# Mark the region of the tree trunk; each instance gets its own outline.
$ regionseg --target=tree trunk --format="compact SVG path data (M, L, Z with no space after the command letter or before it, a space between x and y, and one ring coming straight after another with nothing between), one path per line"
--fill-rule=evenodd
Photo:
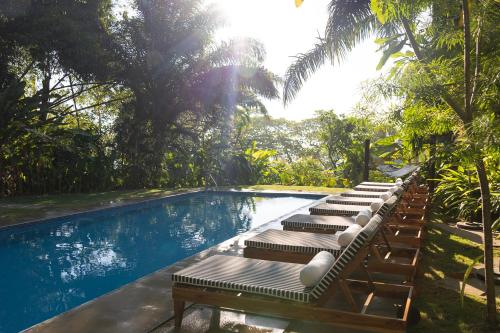
M430 138L430 150L429 171L429 179L430 177L429 186L429 192L432 196L433 194L435 189L436 183L435 178L436 180L436 146L437 140L436 135L432 135Z
M364 170L363 179L364 181L368 181L369 179L369 175L370 155L370 139L366 139L364 145Z
M493 251L492 221L491 218L491 206L489 185L484 162L482 158L477 158L475 163L480 186L481 194L482 212L483 232L484 262L487 305L487 320L494 328L496 325L496 310L495 287L494 274Z
M468 4L469 0L463 0L462 4L463 8L464 24L464 82L464 109L465 115L464 122L467 123L472 121L472 117L471 92L471 74L470 67L471 59L470 55L471 51L470 23L469 8Z
M41 93L40 114L40 120L43 121L47 120L47 118L49 110L50 90L51 72L49 60L46 60L46 62L43 68L43 76Z

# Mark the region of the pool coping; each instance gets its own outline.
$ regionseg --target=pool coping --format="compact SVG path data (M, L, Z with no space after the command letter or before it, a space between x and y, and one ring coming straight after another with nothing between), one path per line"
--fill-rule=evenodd
M323 196L306 205L297 208L257 227L235 236L186 258L180 260L146 275L68 310L25 329L21 332L80 332L95 331L96 327L101 332L149 332L162 325L173 318L173 313L170 288L171 284L171 274L198 261L215 254L241 255L240 251L243 240L272 227L281 226L280 221L292 215L305 210L312 206L324 201L331 194L314 192L294 191L268 191L247 189L243 190L236 189L232 190L216 188L211 188L207 191L235 192L271 194L310 195L319 195ZM125 326L120 326L120 321L115 314L121 311L127 314L131 311L130 303L126 302L127 295L135 292L136 296L142 293L148 293L155 296L161 295L167 299L167 306L163 308L149 304L137 304L132 311L143 312L138 314L128 316L133 321ZM96 315L107 319L109 324L116 329L107 330L99 325L91 329L87 326L92 324L91 319L95 319ZM38 223L62 217L68 217L79 214L121 207L122 205L102 208L34 221L28 224ZM165 196L159 198L149 199L125 204L129 205L159 200L171 197L204 191L199 189L194 191L178 193ZM121 305L124 311L115 307L109 308L109 304ZM154 287L154 283L160 281L164 282L159 286ZM103 307L109 312L102 314ZM147 325L147 327L136 327L138 323L141 326ZM77 318L81 314L84 319ZM94 310L101 307L100 311ZM140 301L146 301L141 297Z

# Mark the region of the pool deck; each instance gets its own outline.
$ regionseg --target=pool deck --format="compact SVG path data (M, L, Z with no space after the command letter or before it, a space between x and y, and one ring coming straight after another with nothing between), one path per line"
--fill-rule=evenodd
M244 240L268 229L281 229L280 221L288 216L299 213L307 213L310 206L317 204L316 201L240 235L234 237L221 243L155 272L52 318L26 329L24 332L49 332L53 333L66 332L170 332L173 328L172 320L173 316L173 311L171 295L171 274L177 271L203 259L216 254L242 256ZM212 312L211 308L195 306L186 311L186 327L203 318L207 311ZM265 332L282 332L290 324L287 320L275 319L269 319L259 316L252 316L261 319L259 323L267 323L280 327ZM201 326L196 326L187 332L200 332ZM250 191L258 193L285 193L272 191ZM290 194L319 194L317 193L290 192ZM235 312L221 312L225 313L238 314ZM328 194L320 193L326 197Z

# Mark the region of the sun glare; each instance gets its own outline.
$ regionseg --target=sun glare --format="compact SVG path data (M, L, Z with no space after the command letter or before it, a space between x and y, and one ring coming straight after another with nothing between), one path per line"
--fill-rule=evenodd
M327 9L330 0L324 0L304 1L301 6L297 8L294 0L207 0L209 4L215 4L226 18L226 25L217 33L217 39L226 40L236 37L248 37L256 39L264 44L267 56L265 66L276 74L283 76L296 55L309 50L323 33L328 16ZM332 66L327 64L311 77L293 102L285 109L280 100L264 101L271 114L276 117L285 117L291 119L299 119L312 116L315 110L332 108L341 113L349 113L359 97L359 85L362 81L381 74L375 70L379 58L375 53L376 46L373 40L367 40L358 46L341 65Z

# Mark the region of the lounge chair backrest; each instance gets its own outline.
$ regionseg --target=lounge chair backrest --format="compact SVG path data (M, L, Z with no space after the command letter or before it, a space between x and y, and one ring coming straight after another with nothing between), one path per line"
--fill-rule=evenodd
M378 230L384 219L384 217L380 215L377 214L371 218L367 225L363 227L360 233L364 233L367 239L365 243L369 242L374 237Z
M392 194L399 196L397 197L401 197L406 189L402 187L400 187Z
M392 195L389 199L384 202L382 206L378 211L376 215L381 215L379 216L384 217L392 213L392 212L395 207L395 206L399 200L399 197L395 195Z
M382 221L382 217L376 215L371 218L367 225L362 229L345 249L337 259L326 275L322 278L318 284L310 289L310 294L314 299L318 299L329 287L335 280L343 270L352 260L357 254L360 249L368 243L375 234L378 229L378 227Z
M398 198L396 197L398 196L392 195L389 199L385 201L377 212L376 214L380 215L383 217L390 211L397 202Z

